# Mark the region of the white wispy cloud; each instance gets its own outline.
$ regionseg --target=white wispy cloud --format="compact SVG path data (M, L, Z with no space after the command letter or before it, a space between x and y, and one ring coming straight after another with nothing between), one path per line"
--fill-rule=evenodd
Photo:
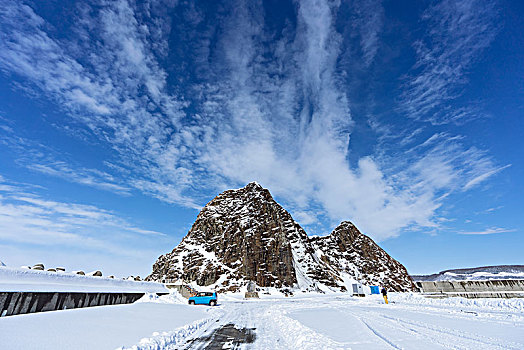
M231 32L225 31L224 47L230 60L222 62L228 69L216 69L229 72L237 85L232 89L219 83L207 96L208 100L228 101L226 110L220 109L221 103L209 104L205 112L223 118L210 137L209 149L205 153L205 167L226 178L241 184L256 179L294 207L297 219L304 224L313 224L319 213L318 207L323 208L320 212L333 220L352 219L367 232L380 239L398 234L399 230L407 225L436 226L432 218L441 203L436 199L438 190L447 189L451 182L436 183L435 173L429 172L420 164L419 169L412 165L410 174L402 177L397 174L386 174L382 168L389 164L380 164L372 157L362 158L354 169L349 168L347 161L349 135L353 124L350 114L349 101L340 88L336 71L336 61L340 51L339 36L334 29L333 18L336 6L321 2L301 2L298 14L297 34L295 38L282 38L282 46L287 45L288 50L276 53L276 62L297 62L287 67L282 79L266 79L282 66L260 63L260 42L263 37L263 23L253 21L256 16L245 14L233 16L224 20L235 28ZM434 170L445 171L445 166L435 158L432 163L428 158L426 165L433 163ZM450 173L456 171L457 161ZM414 181L421 189L415 187Z
M96 169L73 169L63 161L57 161L49 164L26 164L27 168L38 172L44 174L58 177L77 183L113 192L124 195L130 195L130 189L131 188L117 184L113 176L105 172L100 171Z
M420 181L416 185L423 188L429 188L453 190L466 190L472 188L468 184L478 178L488 173L496 172L496 166L494 161L483 151L475 147L469 147L464 146L462 138L443 133L438 133L433 135L419 145L415 146L416 151L411 156L416 160L407 168L407 172L413 172Z
M5 178L0 178L0 238L5 241L22 242L43 246L81 247L97 251L103 251L122 256L135 253L135 248L130 248L127 243L138 239L142 241L146 236L150 239L164 239L165 234L157 231L140 228L110 211L90 205L53 201L43 198L28 187L23 185L10 183Z
M109 172L96 173L58 162L36 163L32 169L79 182L125 192L131 187L167 202L198 209L208 194L256 180L285 202L304 224L313 224L321 214L333 222L349 218L377 240L395 236L405 227L437 227L436 214L448 192L475 187L475 179L496 169L492 160L483 151L467 147L453 136L436 134L402 157L389 157L380 153L363 157L354 164L348 164L351 131L354 127L346 85L337 65L341 55L342 35L336 31L335 20L340 4L336 2L307 0L296 3L296 22L290 21L278 35L266 29L263 7L248 1L222 5L228 10L212 14L216 20L187 47L175 48L190 51L195 78L189 85L176 85L179 77L171 76L159 60L165 56L170 26L153 11L142 13L134 2L119 0L81 11L74 32L78 37L68 39L52 37L44 22L30 7L11 3L1 9L3 30L0 45L0 67L4 72L21 76L60 104L69 115L85 125L118 153L119 161L111 167L118 174L122 168L126 171L126 183L112 182ZM479 36L471 33L484 22L466 11L468 6L443 2L426 11L426 20L436 28L428 33L437 51L430 51L422 41L417 46L419 76L414 77L404 98L409 112L431 113L434 107L451 98L454 84L458 84L468 64L491 39L478 43ZM378 39L383 20L380 3L369 1L362 8L361 46L366 64L372 64L379 47ZM189 21L192 26L200 23L202 16L193 4L185 4ZM422 131L403 132L404 145L412 145ZM464 28L458 25L456 13L463 14ZM45 210L40 206L30 203L34 210ZM464 62L457 60L467 50ZM61 219L60 225L71 224Z
M63 160L57 160L67 158L63 152L59 152L49 146L16 135L13 130L6 130L6 132L0 135L0 144L5 146L16 155L16 160L17 164L28 169L47 175L64 179L68 181L111 192L126 196L130 195L131 188L122 184L122 178L118 179L107 172L96 169L80 167L72 161L67 162Z
M482 212L481 213L486 214L492 213L500 209L504 208L504 206L499 206L495 207L492 207L487 209ZM477 213L477 214L481 214L479 213Z
M433 124L460 123L470 120L475 119L483 115L474 102L462 107L452 107L449 103L462 94L460 89L467 81L467 71L478 58L480 53L491 43L497 32L495 4L491 1L472 0L460 1L443 0L432 4L423 14L422 19L428 28L424 38L416 41L414 45L417 59L413 72L405 86L405 90L401 99L401 110L411 117L416 119L428 121Z
M459 232L459 234L466 235L486 235L502 233L514 232L518 230L514 229L509 229L497 227L491 227L481 231L461 232Z
M381 0L366 0L362 1L356 1L352 3L355 14L355 19L352 20L352 28L359 33L363 60L366 66L369 66L373 61L378 51L380 43L379 36L383 26L384 16L384 9L383 9Z
M46 31L45 20L38 16L29 6L10 2L1 8L3 29L0 47L0 68L8 73L23 76L49 96L53 98L74 117L81 121L122 154L122 161L130 165L141 164L134 169L141 172L143 177L149 177L148 162L163 162L162 166L153 165L156 169L154 182L163 182L162 177L169 177L166 173L176 166L180 156L178 139L170 140L181 115L179 111L183 105L166 92L166 73L158 66L151 53L153 43L147 40L152 31L157 38L159 26L149 31L147 26L138 23L128 1L105 2L97 16L82 18L79 22L79 42L74 45L64 39L53 38ZM53 172L57 175L77 180L81 178L63 167L58 174L56 167L36 167L41 171ZM188 181L180 177L173 189L181 197L180 192ZM87 63L81 64L76 55L92 52L87 58ZM98 186L112 186L114 190L125 191L123 186L98 183ZM101 28L100 34L90 30L94 27ZM98 40L103 41L105 46L99 47ZM141 92L143 86L147 91Z
M486 172L475 177L469 181L464 185L464 190L468 190L478 185L489 178L490 177L511 166L511 164L508 164L508 165L487 171Z

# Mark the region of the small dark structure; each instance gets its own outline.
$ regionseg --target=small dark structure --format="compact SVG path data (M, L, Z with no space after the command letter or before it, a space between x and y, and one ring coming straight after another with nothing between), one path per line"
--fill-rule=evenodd
M245 293L245 297L246 299L251 298L259 298L258 292L256 290L256 283L252 281L250 281L247 285L247 292Z
M352 286L353 296L365 297L364 288L363 290L363 285L359 283L353 283Z

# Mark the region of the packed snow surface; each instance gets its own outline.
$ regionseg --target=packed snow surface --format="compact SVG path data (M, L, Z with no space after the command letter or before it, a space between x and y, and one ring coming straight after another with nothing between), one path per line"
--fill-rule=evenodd
M291 297L260 294L261 298L245 300L239 295L219 295L219 305L215 307L181 305L186 302L177 294L166 296L147 295L135 304L41 313L0 318L0 338L8 349L105 349L118 348L139 350L144 349L202 349L212 345L216 348L271 349L518 349L524 349L524 299L466 299L462 298L428 299L416 294L390 294L390 304L386 305L381 297L376 295L360 298L341 293L325 294L301 293ZM255 341L237 344L231 337L218 337L212 335L232 325L235 329L254 331ZM26 335L31 329L31 337Z
M159 283L140 281L133 281L118 279L113 279L104 277L86 276L63 272L52 272L35 270L0 267L0 292L12 291L25 292L137 292L164 293L168 291L164 285Z
M184 302L182 305L178 300L178 295L174 295L158 297L148 296L133 304L96 307L11 316L0 318L0 348L13 350L20 349L58 350L63 349L115 349L124 346L131 346L144 337L150 337L158 332L163 332L181 328L186 324L209 317L205 308L192 308Z

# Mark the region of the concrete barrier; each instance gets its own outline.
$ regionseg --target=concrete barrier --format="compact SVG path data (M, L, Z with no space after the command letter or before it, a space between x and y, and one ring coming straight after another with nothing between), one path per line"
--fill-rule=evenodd
M182 296L188 299L188 298L197 293L197 291L193 289L193 288L187 285L181 284L174 284L166 283L165 286L169 289L174 289L178 291Z
M90 293L74 292L0 292L0 317L7 316L39 312L60 310L98 306L107 305L128 304L136 301L142 297L145 293L102 293L94 292Z
M524 297L524 280L469 280L465 281L420 281L415 283L423 293L432 295L437 297L460 296L470 298L483 298L488 297L501 298Z

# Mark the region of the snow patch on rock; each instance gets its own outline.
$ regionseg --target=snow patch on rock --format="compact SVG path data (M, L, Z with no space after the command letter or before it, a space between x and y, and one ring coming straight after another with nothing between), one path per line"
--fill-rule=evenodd
M365 284L374 284L384 286L391 290L406 291L416 289L404 266L391 257L368 237L364 235L350 222L342 222L331 234L324 237L308 237L304 230L283 207L274 200L268 190L254 182L241 189L225 191L208 203L201 211L191 229L178 246L170 253L160 256L154 265L152 274L146 280L165 282L182 281L200 286L207 286L220 292L239 291L250 281L254 281L260 288L297 289L305 291L351 291L351 283L358 281Z

